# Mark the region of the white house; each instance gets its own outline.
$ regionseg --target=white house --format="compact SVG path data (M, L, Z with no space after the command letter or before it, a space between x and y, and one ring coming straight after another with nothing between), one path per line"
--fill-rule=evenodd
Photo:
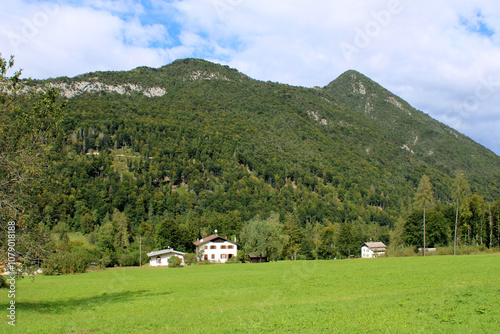
M216 234L205 238L197 240L194 244L196 247L196 253L198 257L198 260L202 260L219 263L224 263L228 260L232 258L237 256L237 248L238 244Z
M181 261L181 265L185 265L184 259L184 255L187 253L185 253L171 249L172 248L168 248L166 249L152 252L148 253L147 254L150 260L150 266L168 266L168 259L173 256L177 256Z
M385 253L387 246L382 242L366 242L368 243L364 243L361 247L361 257L364 258L373 258L385 254Z

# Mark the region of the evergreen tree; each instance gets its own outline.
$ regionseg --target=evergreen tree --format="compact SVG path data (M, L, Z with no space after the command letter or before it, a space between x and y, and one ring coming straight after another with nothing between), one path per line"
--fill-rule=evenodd
M175 249L177 249L179 245L179 229L177 224L175 220L170 217L165 217L160 223L156 230L156 244L157 248L162 249L169 247Z

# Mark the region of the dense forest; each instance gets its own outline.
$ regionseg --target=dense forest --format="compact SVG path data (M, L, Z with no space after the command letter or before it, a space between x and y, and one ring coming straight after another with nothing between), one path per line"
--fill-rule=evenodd
M195 240L214 233L240 240L257 220L273 227L277 244L270 252L277 258L331 258L359 253L361 243L371 240L384 242L393 246L422 246L422 209L415 200L422 177L428 177L433 188L427 211L427 246L453 245L456 219L458 244L498 247L500 223L500 157L449 127L436 121L359 73L350 70L325 87L307 88L254 80L228 67L194 59L185 59L157 69L142 67L128 72L94 72L71 78L59 78L29 82L32 87L46 85L58 88L67 99L64 112L48 156L50 168L42 189L36 196L36 215L40 230L53 235L49 254L44 255L48 263L62 263L70 258L88 258L108 266L138 264L139 236L144 252L169 247L193 253ZM70 242L67 235L79 231L88 242ZM52 265L54 272L65 272L63 268Z

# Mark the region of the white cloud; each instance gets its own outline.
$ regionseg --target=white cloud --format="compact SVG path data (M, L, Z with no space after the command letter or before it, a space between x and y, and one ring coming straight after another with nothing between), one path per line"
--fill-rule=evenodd
M4 55L15 54L17 65L23 67L25 76L40 78L66 75L71 76L94 70L115 70L130 69L141 65L158 66L174 60L168 58L168 53L161 49L149 47L155 42L162 43L169 38L168 33L163 25L155 24L144 25L136 18L124 19L108 11L110 1L92 1L93 7L71 6L62 4L42 5L30 2L15 1L8 5L0 5L1 12L8 13L7 20L1 20L0 27L2 34L0 38L0 50ZM112 10L125 10L116 4ZM93 8L99 6L104 9Z
M17 55L17 64L26 69L26 73L35 77L73 75L94 70L125 70L141 65L158 66L168 63L176 58L195 57L226 63L255 78L311 87L325 85L346 70L355 69L365 74L425 112L442 121L456 124L456 128L499 154L498 138L490 126L499 122L500 85L489 85L490 94L483 93L477 102L477 91L487 77L500 78L500 5L493 1L481 0L472 2L467 0L422 2L405 0L335 1L310 0L182 0L167 1L155 0L138 2L130 0L60 0L56 11L45 11L41 5L45 2L15 0L0 5L0 53ZM29 22L39 23L32 36L16 46L7 36L29 34ZM473 112L463 107L468 100L475 102Z

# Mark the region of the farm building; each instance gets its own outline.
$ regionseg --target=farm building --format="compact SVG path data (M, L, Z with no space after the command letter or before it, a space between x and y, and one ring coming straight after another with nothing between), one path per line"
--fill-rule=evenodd
M252 254L251 253L248 257L249 262L252 263L260 263L269 262L269 258L266 256L259 256Z
M185 265L184 258L185 253L171 249L172 248L168 248L166 249L152 252L148 253L147 254L150 260L150 266L168 266L168 259L173 256L177 256L181 261L181 265Z
M385 254L385 253L387 246L382 242L366 242L368 243L364 243L361 247L361 257L364 258L373 258Z
M193 243L196 247L196 253L198 256L198 260L203 260L211 262L220 263L224 263L228 260L232 258L237 256L237 248L238 244L216 234L200 239Z

